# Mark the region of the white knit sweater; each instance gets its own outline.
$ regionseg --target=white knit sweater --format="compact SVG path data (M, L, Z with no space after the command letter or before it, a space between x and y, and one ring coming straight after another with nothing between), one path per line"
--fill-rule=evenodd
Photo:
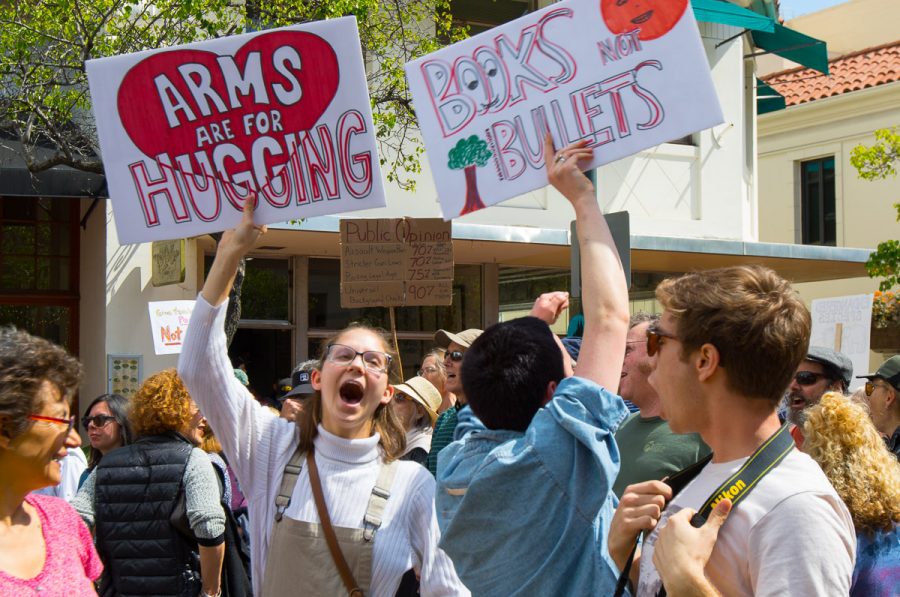
M274 501L281 483L284 468L299 442L298 428L294 423L281 418L259 404L234 376L228 357L223 323L228 301L213 308L199 295L190 323L179 362L179 372L190 393L213 428L248 500L254 593L260 594L275 513ZM468 591L459 580L451 561L437 545L440 538L434 508L435 481L424 467L412 462L400 462L382 523L374 542L371 596L393 597L405 571L414 567L421 571L421 595L469 595ZM315 443L315 455L330 516L335 527L362 528L365 510L380 467L380 452L377 435L363 440L348 440L332 435L320 427ZM319 523L305 465L284 515L297 520Z

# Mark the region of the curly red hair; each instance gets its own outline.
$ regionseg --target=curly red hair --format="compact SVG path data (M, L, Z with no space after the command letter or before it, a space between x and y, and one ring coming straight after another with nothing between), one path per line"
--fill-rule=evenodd
M171 432L181 432L187 428L194 414L194 404L176 369L170 368L159 372L146 379L132 399L130 418L133 432L137 438Z

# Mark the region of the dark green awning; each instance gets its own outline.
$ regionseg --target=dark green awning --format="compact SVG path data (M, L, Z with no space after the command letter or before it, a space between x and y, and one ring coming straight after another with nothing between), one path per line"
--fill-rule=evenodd
M784 109L786 105L785 98L773 88L761 80L757 79L756 93L757 101L757 114L759 115Z
M718 23L755 31L774 32L776 23L768 17L722 0L691 0L691 4L694 11L695 17L698 21Z
M773 53L804 66L818 71L824 74L829 75L827 50L825 42L775 23L773 32L753 31L752 35L755 45L764 51L752 54L754 55Z

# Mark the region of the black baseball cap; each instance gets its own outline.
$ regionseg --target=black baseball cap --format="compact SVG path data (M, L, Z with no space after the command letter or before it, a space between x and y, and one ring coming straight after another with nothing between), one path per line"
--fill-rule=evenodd
M282 400L289 398L304 398L314 394L315 391L312 385L309 371L297 371L292 374L291 380L291 388L287 393L282 396Z

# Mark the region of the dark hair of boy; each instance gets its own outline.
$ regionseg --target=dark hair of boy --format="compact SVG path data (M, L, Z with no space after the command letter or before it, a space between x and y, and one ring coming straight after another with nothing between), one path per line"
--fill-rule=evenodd
M564 378L562 354L547 323L535 317L524 317L494 325L483 333L467 351L462 367L463 386L471 408L488 429L525 431L536 413L551 397L557 385Z

